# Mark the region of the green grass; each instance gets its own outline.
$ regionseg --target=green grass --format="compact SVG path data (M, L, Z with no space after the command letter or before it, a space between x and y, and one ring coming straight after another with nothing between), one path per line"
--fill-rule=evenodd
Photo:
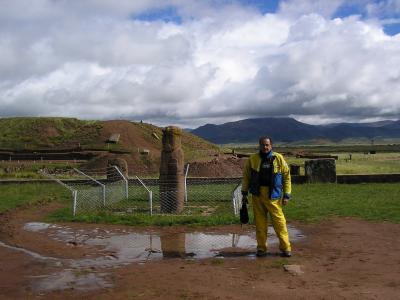
M55 201L59 201L64 203L68 203L70 199L70 193L64 188L58 185L52 184L0 184L0 214L10 209L20 206L28 204L33 204L38 202Z
M336 160L336 171L338 175L343 174L381 174L400 173L400 152L385 152L374 154L355 153L351 153L351 161L350 158L350 153L338 153L334 152L329 154L338 156L338 160ZM309 159L300 158L296 158L292 156L284 156L289 164L296 164L302 166L299 174L304 175L304 162Z
M0 119L0 148L17 149L17 150L26 149L32 150L40 148L45 148L66 145L76 147L80 144L83 145L92 144L99 135L101 127L100 123L96 121L85 121L72 118L46 118L24 117L18 117L16 118L6 118Z
M336 162L337 174L368 174L391 173L400 173L400 153L396 153L388 153L366 154L356 153L351 155L351 161L350 158L350 154L338 154L339 158Z
M373 144L369 143L359 143L355 140L351 143L331 143L322 145L314 144L309 144L285 145L277 143L274 144L274 150L278 152L298 152L321 153L361 153L368 152L372 150L376 151L377 153L388 152L400 152L400 139L394 139L392 140L382 140ZM239 144L223 145L224 149L229 151L234 148L236 152L245 153L252 153L258 151L257 141L253 144Z
M39 169L46 168L48 172L53 174L59 171L63 173L73 168L78 168L80 163L71 161L72 162L60 162L56 161L52 162L32 161L15 161L11 162L7 161L0 161L0 179L46 179L48 178L39 173Z
M336 184L307 184L303 185L293 185L293 199L285 209L285 214L289 220L296 220L304 222L317 222L323 219L335 216L344 217L357 217L368 220L375 221L388 221L396 223L400 223L400 184L358 184L354 185Z
M400 223L400 184L384 184L357 184L353 185L337 184L315 184L293 185L293 198L284 209L288 221L298 221L308 223L318 222L331 217L356 217L367 220L380 222L385 221L396 223ZM119 224L139 226L205 225L210 226L239 223L238 217L233 216L230 210L223 210L220 214L204 216L195 215L189 216L176 216L160 215L150 216L146 214L127 214L119 215L110 211L81 215L73 217L70 207L71 201L71 195L67 189L55 184L9 184L0 186L0 213L12 208L28 203L33 203L41 201L58 201L65 204L65 208L57 211L48 216L47 220L52 222L63 221L70 221L94 223L100 223ZM228 202L223 202L227 207L232 205ZM232 188L227 184L227 190ZM249 214L251 222L253 217Z

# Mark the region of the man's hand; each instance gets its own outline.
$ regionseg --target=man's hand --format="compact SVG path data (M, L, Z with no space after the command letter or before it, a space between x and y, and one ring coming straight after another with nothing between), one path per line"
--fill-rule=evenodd
M287 202L288 204L290 197L291 199L290 194L286 193L285 193L282 200L282 204L283 206L287 205Z

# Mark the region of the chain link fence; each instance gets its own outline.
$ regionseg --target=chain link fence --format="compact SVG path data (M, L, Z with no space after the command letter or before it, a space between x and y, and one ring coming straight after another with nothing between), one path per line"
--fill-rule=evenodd
M222 217L238 215L242 204L241 183L241 178L194 178L186 177L168 181L156 179L127 178L116 166L87 171L75 169L55 174L51 174L43 170L43 174L51 178L71 191L73 216L104 212L124 216L131 215L205 216ZM184 226L179 229L162 231L158 233L135 232L129 233L117 233L106 232L107 236L98 239L97 228L94 233L95 238L91 241L106 246L108 242L114 247L128 247L131 254L129 259L133 261L143 257L147 259L151 256L155 258L166 257L201 258L223 256L238 256L253 255L257 244L254 231L249 227L239 227L219 229L211 228L204 231L189 230ZM270 226L268 236L268 245L279 244L278 238L273 234L274 230ZM298 233L289 227L289 232L291 239L295 239ZM120 248L124 258L128 250ZM78 237L74 232L74 238Z
M106 168L91 170L83 170L73 169L53 174L41 169L41 173L57 182L71 191L73 215L87 214L101 211L105 211L123 215L127 214L170 215L186 215L201 216L238 214L241 205L240 178L189 178L185 176L182 180L162 181L155 179L128 178L115 166L110 166Z

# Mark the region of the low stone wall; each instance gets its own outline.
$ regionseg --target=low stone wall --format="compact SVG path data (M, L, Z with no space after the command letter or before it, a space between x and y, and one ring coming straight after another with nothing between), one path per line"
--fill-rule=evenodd
M292 184L304 184L308 182L307 179L308 178L304 175L293 175L295 176L291 176L291 180Z
M400 174L366 174L360 175L362 174L358 175L337 175L337 183L344 184L348 184L369 183L395 183L400 182Z
M94 157L94 154L90 152L80 152L58 153L39 153L33 152L31 153L0 153L0 160L16 161L21 160L78 160L89 160Z
M400 183L400 173L395 174L376 174L354 175L337 175L337 184L349 184L372 183ZM241 183L241 177L223 178L215 178L199 177L195 178L191 177L188 179L188 183L193 185L197 184L212 183L216 184L227 183ZM1 179L0 184L13 184L36 183L50 183L55 181L48 179ZM292 184L303 184L307 183L307 177L303 175L296 175L291 177L292 179ZM143 179L142 181L146 184L151 185L157 185L160 179ZM61 181L65 182L69 182L80 183L87 182L90 180L79 180L70 179ZM136 183L140 186L140 182L134 178L130 178L128 183L132 184ZM106 182L106 180L99 180L102 181Z

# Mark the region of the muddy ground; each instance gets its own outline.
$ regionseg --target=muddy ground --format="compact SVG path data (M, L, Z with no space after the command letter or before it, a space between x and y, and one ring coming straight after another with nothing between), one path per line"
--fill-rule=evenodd
M255 258L252 254L245 252L219 258L196 259L190 256L137 261L108 267L101 264L84 266L85 258L106 258L111 261L116 258L114 254L100 245L85 245L80 239L58 240L51 237L51 229L36 232L23 229L26 223L40 221L51 211L58 208L58 204L43 204L13 211L0 216L0 299L205 299L399 299L400 291L400 224L374 223L352 218L337 218L311 225L291 224L301 231L305 237L293 243L293 257L285 259L273 254L278 250L276 245L271 246L270 250L272 254L265 258ZM58 224L53 226L68 226L72 232L93 230L97 233L115 231L132 231L133 227L91 224ZM55 287L60 279L48 274L57 274L62 268L64 276L75 278L65 285L59 284L61 288L53 290L45 287L53 284ZM252 232L252 227L231 226L212 229L221 233L244 230ZM78 260L83 264L79 267L72 267L71 263ZM158 228L142 228L138 231L152 232ZM285 271L286 265L290 265L293 270ZM172 232L178 229L172 227L165 230Z

